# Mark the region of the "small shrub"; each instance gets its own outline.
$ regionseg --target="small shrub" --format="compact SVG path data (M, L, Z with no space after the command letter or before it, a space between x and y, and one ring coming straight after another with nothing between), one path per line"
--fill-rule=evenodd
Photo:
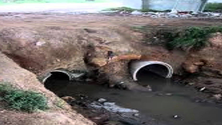
M204 11L209 12L222 12L222 3L208 3L206 6Z
M207 44L207 39L211 33L222 32L222 27L192 27L187 29L186 29L182 31L179 31L175 33L167 33L164 37L168 39L167 47L170 49L179 48L187 50L194 49L199 49L206 46L208 43Z
M8 83L4 83L0 82L0 93L1 93L12 90L13 87Z
M8 103L9 107L13 109L20 110L20 111L33 112L39 109L40 110L44 110L48 108L47 105L47 100L42 94L30 91L25 91L16 89L9 85L4 84L0 84L0 95L2 99L3 100Z
M181 28L183 27L177 28L170 28L166 26L164 27L153 27L146 25L148 26L135 26L131 27L131 29L137 32L140 32L144 34L144 39L145 43L149 43L149 45L154 45L162 44L166 42L166 47L171 50L174 49L190 50L191 49L200 49L204 47L208 44L208 39L209 35L213 33L220 32L222 33L222 26L212 27L199 27ZM154 39L158 39L158 41L154 41L156 40Z

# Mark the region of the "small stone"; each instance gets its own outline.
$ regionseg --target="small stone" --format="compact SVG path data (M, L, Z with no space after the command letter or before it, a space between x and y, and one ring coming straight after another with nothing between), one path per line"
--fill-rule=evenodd
M179 17L184 18L188 18L193 16L189 14L182 14L184 15L179 15Z
M172 93L167 93L164 95L168 96L172 96Z
M115 102L105 102L104 105L107 106L114 106L115 104Z
M99 101L97 102L103 103L101 102L106 102L107 100L103 98L101 98L97 100Z
M88 96L83 94L79 94L78 96L79 96L81 100L89 98L88 97Z
M137 113L133 114L133 116L138 117L139 115L140 114Z
M88 82L92 82L94 80L89 78L88 78L84 81Z
M158 93L155 95L159 96L163 96L163 93Z
M101 119L101 117L94 117L93 119L97 120Z
M198 72L199 68L199 66L187 63L185 63L184 65L183 63L183 67L187 72L191 73L195 73Z
M69 103L70 102L76 101L76 99L70 96L65 96L60 98L64 99L63 100Z
M3 110L1 111L0 112L1 113L3 113L7 110Z
M178 115L174 115L173 117L174 119L178 119L180 117Z
M111 88L114 88L115 86L115 84L109 84L110 89Z
M204 62L195 62L194 65L199 66L203 66L204 64Z
M158 16L156 15L151 15L151 18L158 18Z
M146 88L151 88L151 86L149 85L147 85Z
M222 14L218 13L211 13L210 12L211 16L216 17L218 17Z
M196 103L200 103L200 100L195 100Z
M155 15L157 13L153 12L147 12L147 14L150 14Z
M57 62L60 62L60 59L56 59Z
M150 85L147 85L146 88L148 88L149 91L152 91L152 89Z
M124 84L124 82L120 82L119 84Z
M107 60L104 58L93 58L90 63L93 65L100 67L105 66L107 64Z
M96 30L87 28L84 28L84 30L88 33L96 33Z
M221 48L222 48L222 40L221 42L222 37L222 33L217 32L217 33L212 34L212 35L209 40L209 44L210 43L212 47Z
M120 14L125 14L126 12L125 11L121 11L121 12L118 13Z
M202 87L199 91L201 92L205 90L206 88L207 87Z
M47 42L42 41L38 41L36 44L36 46L41 46L45 44Z
M195 84L196 83L191 82L187 84L191 86Z
M167 16L170 18L177 18L179 16L176 14L172 14L172 13Z
M213 98L217 100L221 100L222 96L221 94L216 94L212 96L214 97Z
M139 11L134 11L130 14L135 15L142 15L143 13Z

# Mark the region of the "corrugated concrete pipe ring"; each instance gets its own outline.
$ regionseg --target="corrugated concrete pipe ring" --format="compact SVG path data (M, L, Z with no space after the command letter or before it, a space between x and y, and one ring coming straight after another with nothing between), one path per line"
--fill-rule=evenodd
M55 70L54 70L50 72L47 74L46 75L42 81L42 83L44 83L51 77L55 74L58 74L59 76L64 75L62 76L66 77L67 80L72 80L73 78L72 74L68 71L63 69L57 69Z
M138 81L138 80L137 76L139 71L143 69L145 69L149 71L159 75L166 78L171 78L173 74L173 70L172 66L164 62L158 61L147 61L135 60L130 63L130 72L132 76L134 81Z
M166 78L171 78L173 74L173 70L172 66L164 62L158 61L148 61L134 60L136 61L131 61L129 68L130 68L130 72L132 76L134 81L138 81L137 76L138 72L143 69L149 70L149 71L159 75ZM66 80L72 80L84 74L79 73L77 74L71 72L64 69L57 69L50 72L46 75L42 81L44 83L51 77L54 75L61 76L65 77Z

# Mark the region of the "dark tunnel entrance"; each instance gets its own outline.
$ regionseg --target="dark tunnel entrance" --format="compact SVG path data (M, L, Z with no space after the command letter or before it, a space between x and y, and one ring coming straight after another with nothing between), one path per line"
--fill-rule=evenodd
M159 64L150 64L152 65L148 65L140 69L138 73L137 74L138 81L141 74L142 76L142 73L145 73L150 72L160 76L160 77L164 77L164 78L168 75L169 71L167 67Z
M49 76L45 78L47 79L44 80L44 84L45 88L46 88L51 91L55 92L64 87L66 87L66 86L69 82L70 81L70 77L67 73L61 72L55 71L57 72L50 72Z
M152 65L148 65L142 68L137 72L136 76L139 84L146 87L149 86L151 87L153 91L156 91L161 90L168 84L170 80L165 77L169 74L169 71L167 67L163 65L157 64L150 64Z

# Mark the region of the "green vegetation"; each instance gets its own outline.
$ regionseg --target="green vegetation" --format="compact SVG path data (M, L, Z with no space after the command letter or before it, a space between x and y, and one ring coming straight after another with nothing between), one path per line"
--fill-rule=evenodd
M26 91L13 88L11 85L4 83L2 84L1 82L0 87L0 97L1 101L5 101L9 106L10 108L15 109L21 111L29 112L33 112L39 110L46 110L48 108L47 104L47 100L45 96L39 93L34 92L30 91Z
M199 49L207 45L207 38L208 38L210 34L218 32L222 32L222 27L192 27L181 31L173 32L170 33L170 32L164 34L164 36L169 42L168 41L167 46L169 49L180 48L186 50L195 49Z
M158 27L140 26L135 26L130 28L132 28L132 30L143 33L145 37L143 41L147 44L152 44L152 45L156 44L160 44L164 43L161 41L166 41L166 47L170 50L176 49L189 50L193 49L197 50L208 45L208 39L210 34L218 32L222 32L222 26L214 27L198 27L182 28L178 29L176 28L162 27Z
M112 0L96 0L92 1L88 0L89 1L85 0L0 0L0 5L16 4L31 3L90 3L88 2L99 3L108 2Z
M204 11L209 12L222 12L222 3L208 3L206 6Z
M131 8L127 7L118 7L114 8L109 8L102 11L113 11L122 12L120 11L132 12L136 10L136 9Z
M120 11L130 12L130 13L137 10L137 11L144 12L170 12L170 10L161 11L157 10L147 9L135 9L128 7L118 7L114 8L109 8L102 11L113 11L122 12Z

